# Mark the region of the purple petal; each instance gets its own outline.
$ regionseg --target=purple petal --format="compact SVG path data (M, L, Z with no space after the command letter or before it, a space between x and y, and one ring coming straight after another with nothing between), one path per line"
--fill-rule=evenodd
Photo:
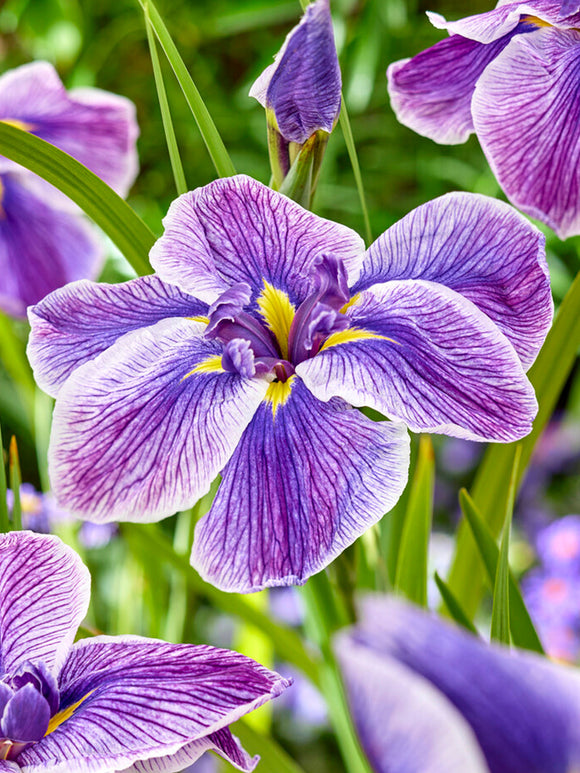
M532 654L488 644L415 608L387 598L369 598L363 608L362 621L353 631L356 641L381 657L397 662L424 678L449 700L470 725L486 758L491 773L547 773L568 773L580 764L580 677L575 670L559 666Z
M207 314L207 306L198 300L163 282L157 276L148 276L114 285L81 281L58 290L30 309L28 313L31 329L27 352L37 382L43 390L54 396L75 368L99 355L126 333L148 326L168 317L194 317Z
M4 709L0 725L2 736L16 742L25 743L36 742L43 738L48 728L51 712L47 701L32 684L27 684L16 692Z
M471 113L471 101L477 81L488 64L505 48L511 36L507 35L489 44L483 44L458 35L453 35L410 59L401 60L390 65L387 71L388 89L392 107L399 122L420 134L442 144L457 144L465 142L474 129Z
M100 770L123 770L138 761L173 755L192 742L214 734L279 694L289 685L288 681L238 653L206 646L174 645L138 637L99 637L78 642L71 651L60 675L61 711L81 701L70 717L44 739L21 754L18 762L25 768L66 761L78 773ZM221 744L233 753L227 739L221 735L210 740L213 745Z
M385 422L374 423L339 400L323 404L312 396L298 378L291 382L291 395L283 404L264 403L259 409L222 474L222 481L211 511L197 524L191 562L207 581L227 591L248 592L279 585L303 584L309 576L321 570L395 504L406 484L408 468L408 437L402 425Z
M317 130L331 132L340 113L341 97L341 77L334 39L329 4L329 0L318 0L308 6L301 21L289 34L273 65L269 66L254 84L250 92L262 105L274 111L280 133L286 141L302 144Z
M427 682L399 663L373 651L370 647L358 642L355 634L342 633L337 639L336 648L347 691L352 716L362 745L374 771L381 773L490 773L471 729L461 715L446 698Z
M552 320L553 309L543 234L509 205L487 197L466 193L451 193L429 202L414 210L380 236L367 251L362 273L355 290L366 289L375 283L398 279L420 279L440 283L467 297L492 319L514 346L526 370L531 365L544 341Z
M402 420L415 432L436 432L470 439L509 442L529 434L537 409L534 392L523 371L515 350L494 324L468 300L444 286L421 280L403 280L376 285L362 293L358 302L349 308L347 314L354 328L369 332L376 337L361 337L320 350L317 356L300 364L295 371L321 401L337 395L357 406L367 405L392 418Z
M259 379L243 379L220 369L221 346L201 337L205 326L192 320L167 319L128 334L96 358L76 369L61 389L54 413L49 462L53 490L61 506L92 521L131 520L153 521L190 507L208 490L212 481L227 461L265 393L268 383ZM216 359L216 365L193 372L199 364Z
M92 231L80 215L55 209L26 187L25 183L27 179L26 175L2 174L0 178L0 274L2 278L0 294L0 309L13 316L24 316L28 305L36 303L49 293L68 282L98 275L102 260L102 252L93 235Z
M136 140L138 135L134 104L125 98L96 89L76 89L67 94L54 67L46 62L34 62L6 73L0 79L0 119L23 122L36 135L65 151L89 168L122 195L126 195L137 174Z
M532 35L518 36L486 70L478 83L473 100L473 114L476 130L483 149L500 184L511 201L525 212L546 222L562 238L580 233L580 139L577 128L580 117L580 91L577 86L580 75L580 32L542 29Z
M56 537L23 532L14 532L0 536L0 643L1 667L4 674L15 671L23 661L42 661L54 673L58 672L73 642L76 631L88 608L90 589L89 573L76 554Z
M310 289L310 275L317 259L326 254L335 254L345 262L351 284L358 275L364 250L363 240L351 229L316 216L289 199L247 176L239 175L232 178L221 179L178 198L172 205L164 221L165 233L155 244L150 254L151 263L161 278L210 303L234 284L245 282L251 286L254 297L262 291L265 281L288 293L293 303L302 301Z

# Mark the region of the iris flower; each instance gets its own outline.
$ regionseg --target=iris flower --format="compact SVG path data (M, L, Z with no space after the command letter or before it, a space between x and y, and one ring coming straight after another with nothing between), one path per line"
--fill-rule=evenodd
M25 316L27 306L37 302L48 293L70 281L98 276L102 261L102 250L91 229L76 207L53 187L22 167L0 155L0 309L13 316ZM99 176L121 195L126 195L137 174L135 107L129 100L94 88L75 89L67 94L53 66L45 62L35 62L8 72L0 77L0 119L38 136L73 156Z
M558 665L531 653L488 644L423 611L389 598L369 597L363 605L361 622L337 638L336 646L355 723L362 744L375 773L536 773L571 773L580 767L580 672Z
M219 180L175 200L164 222L165 230L149 256L157 274L118 285L77 282L55 292L30 310L31 334L28 352L39 386L57 398L49 454L52 486L60 505L97 523L112 520L154 521L194 505L220 473L221 483L210 512L197 524L191 562L204 578L225 590L247 592L270 586L302 583L329 563L396 503L408 475L408 427L417 432L437 432L480 440L511 441L528 434L538 405L525 373L539 350L551 321L552 305L541 233L507 204L472 194L452 193L418 208L383 234L367 251L355 231L315 215L247 176ZM368 406L394 421L373 421L351 406Z
M57 538L23 531L0 535L0 769L1 773L118 773L170 773L181 770L208 750L215 750L242 771L253 770L255 764L229 732L228 725L282 692L289 682L238 653L207 646L172 644L136 636L98 636L73 643L78 626L88 610L91 577L77 555Z
M527 2L500 2L494 10L448 23L440 14L430 13L429 18L436 27L450 31L450 37L412 58L391 64L387 72L391 102L399 121L419 133L443 144L462 143L475 131L494 173L509 199L524 212L545 222L562 238L580 233L580 136L577 129L580 118L580 92L577 87L580 64L580 1L554 2L547 0L531 0Z

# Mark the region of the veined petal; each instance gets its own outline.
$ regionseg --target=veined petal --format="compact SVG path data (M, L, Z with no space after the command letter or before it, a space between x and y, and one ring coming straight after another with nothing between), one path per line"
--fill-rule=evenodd
M512 202L527 213L544 221L562 238L580 233L580 139L577 128L580 118L580 32L542 29L531 35L517 37L488 68L478 83L473 100L474 123L483 149L500 184Z
M324 348L313 358L300 364L295 370L318 399L327 400L337 395L357 406L367 405L394 419L403 420L414 432L436 432L469 439L509 442L529 434L537 409L534 393L513 347L494 324L468 300L441 285L420 280L405 280L376 285L362 293L358 301L348 309L347 314L354 328L351 340Z
M168 319L126 335L99 356L76 369L61 389L55 409L49 456L49 466L54 493L62 506L92 521L131 520L154 521L191 506L208 490L212 481L227 461L265 394L268 384L260 379L245 379L221 369L221 347L201 336L205 325L189 320Z
M126 195L136 176L138 168L136 146L138 131L133 103L122 97L96 89L78 89L67 93L54 67L47 62L34 62L10 71L0 77L0 119L19 122L29 131L65 151L85 165L122 195Z
M3 674L13 672L25 661L43 661L54 674L58 672L73 642L77 629L87 612L90 592L90 576L77 554L55 537L23 531L0 535L0 667Z
M351 285L358 276L365 245L358 234L346 227L316 216L281 194L244 175L234 177L217 180L204 187L183 195L173 202L164 221L165 233L155 244L150 254L151 263L161 278L177 286L208 303L213 303L221 293L237 283L244 282L250 285L254 301L263 290L265 281L277 289L287 292L293 304L302 302L311 289L311 272L316 260L325 254L334 254L345 262Z
M250 92L263 106L273 110L280 133L286 141L302 144L317 130L331 132L340 112L341 98L341 75L334 40L329 0L318 0L308 6L301 21L289 34L273 65L269 66L254 84Z
M388 88L391 104L398 121L418 133L442 144L457 144L465 142L474 130L471 112L471 102L475 86L484 69L506 46L511 36L507 35L489 44L484 44L459 35L453 35L412 58L392 63L387 70Z
M513 773L521 771L532 773L569 773L580 765L580 676L575 669L559 666L533 654L488 644L426 613L394 599L370 597L362 607L362 619L353 632L356 641L383 657L398 663L426 680L451 702L471 727L484 754L491 773Z
M67 283L78 279L95 277L99 272L102 260L102 251L95 238L90 227L79 214L62 211L54 208L26 186L27 175L13 174L1 174L0 179L0 274L2 278L0 293L0 309L13 316L25 316L27 305L36 303L49 293Z
M22 753L18 760L26 772L45 769L80 772L122 770L139 761L174 755L193 741L212 736L207 748L218 745L235 755L227 734L214 737L221 729L280 694L290 682L241 654L208 646L178 645L133 636L111 637L100 636L79 641L71 651L60 675L61 708L78 704L69 718L39 742ZM166 770L163 768L146 766L138 770Z
M406 483L409 457L408 436L403 426L387 422L374 423L339 400L321 404L296 377L291 383L291 393L275 401L273 394L258 410L222 475L222 481L210 512L196 526L191 563L207 581L227 591L250 592L266 587L304 583L309 576L321 570L396 503Z
M126 333L152 325L167 317L206 317L208 306L152 275L113 285L83 281L73 283L54 292L28 311L31 330L27 351L36 381L43 390L54 396L73 370L85 362L93 359Z
M380 236L367 251L360 278L353 292L371 287L375 283L403 279L421 279L445 285L469 299L491 318L514 346L526 370L530 367L544 341L552 320L553 308L543 234L510 206L494 199L469 193L450 193L418 207Z
M345 683L352 715L360 740L374 771L380 773L490 773L472 730L454 706L427 681L393 659L383 657L368 646L357 641L355 633L341 633L334 642Z

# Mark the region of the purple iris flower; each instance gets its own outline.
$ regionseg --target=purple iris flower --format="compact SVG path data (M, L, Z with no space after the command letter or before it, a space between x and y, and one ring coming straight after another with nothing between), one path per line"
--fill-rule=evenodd
M527 2L500 1L494 10L448 23L440 14L430 13L429 18L436 27L450 31L450 37L412 58L391 64L387 72L391 102L399 121L419 133L443 144L462 143L475 131L495 175L510 200L523 211L546 222L562 239L580 232L580 138L577 128L580 117L580 91L577 86L580 70L580 3L576 0L562 3L549 0L531 0Z
M549 656L565 662L576 662L580 654L580 576L573 575L538 567L527 574L522 581L522 590L526 604L545 649Z
M281 693L290 684L274 672L237 653L208 646L176 645L136 636L98 636L73 643L77 628L88 610L91 577L76 554L55 537L23 531L0 535L0 771L32 773L116 773L170 773L186 767L209 749L218 752L240 770L253 770L257 760L249 757L230 732L227 725Z
M222 481L210 511L197 525L191 562L205 579L226 590L247 592L270 586L302 583L329 563L396 503L408 475L408 437L404 424L418 432L437 432L480 440L511 441L528 434L538 405L526 374L545 337L553 313L541 233L508 205L475 194L450 194L421 206L387 231L365 252L362 240L353 230L319 217L247 176L218 180L174 201L165 220L165 232L150 254L157 275L111 286L80 282L56 291L30 310L31 334L28 352L39 386L57 398L49 457L53 489L60 504L90 521L156 520L192 506L220 473ZM369 406L395 421L372 421L350 406Z
M378 773L551 773L570 773L580 766L580 673L530 653L490 644L403 602L383 597L370 597L363 604L361 621L352 629L339 635L336 645L355 724L372 767Z
M569 515L555 521L537 534L536 541L536 546L539 558L546 567L552 570L567 574L573 574L580 577L580 515Z
M52 186L8 159L0 158L0 309L13 316L25 316L27 306L37 302L48 293L70 281L98 276L102 261L102 250L91 228L74 205ZM136 138L138 134L134 106L129 100L97 89L76 89L67 93L54 68L47 62L33 62L0 76L0 119L38 136L70 154L98 175L122 195L126 195L137 174Z
M288 35L282 48L276 56L275 62L267 67L251 87L250 94L266 109L270 142L270 154L274 176L278 185L282 182L300 148L316 133L324 135L318 139L323 148L339 117L341 104L341 76L334 39L329 0L317 0L307 8L301 21ZM317 160L318 167L322 156L321 151Z

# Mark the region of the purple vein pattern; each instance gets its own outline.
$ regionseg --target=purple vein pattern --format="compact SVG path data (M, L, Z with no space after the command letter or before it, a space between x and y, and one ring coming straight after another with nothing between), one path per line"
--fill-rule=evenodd
M338 635L335 644L355 725L372 767L376 773L492 773L570 773L580 765L580 677L575 669L557 665L531 653L488 644L424 611L388 597L375 596L364 599L360 620L353 628Z
M451 33L450 37L414 57L391 64L387 72L391 103L399 121L419 133L443 144L463 143L472 132L476 133L486 156L500 184L510 200L526 213L547 223L562 238L580 233L580 137L577 131L580 114L580 4L576 2L554 2L550 0L531 0L525 3L500 1L494 10L450 23L438 14L429 14L432 24Z
M99 636L73 643L77 628L87 612L90 592L90 576L77 555L57 538L25 531L0 535L0 767L0 771L31 773L175 773L197 760L205 751L214 750L240 770L253 771L258 759L249 757L229 731L228 725L282 692L289 682L248 658L233 652L208 646L175 644L134 636Z
M69 282L98 276L102 261L102 250L92 231L75 206L52 186L6 158L0 157L0 271L2 278L0 293L0 310L14 316L25 316L27 306L37 302L50 292ZM58 147L85 165L123 196L127 194L137 174L136 140L138 133L134 106L129 100L97 89L77 89L67 92L51 64L44 62L35 62L8 72L0 77L0 119L27 131Z
M472 194L450 194L420 207L386 232L365 252L361 238L350 229L319 217L247 176L213 182L174 201L164 222L165 232L150 254L157 275L117 285L78 282L56 291L30 310L31 334L28 352L39 385L57 398L49 457L54 494L61 505L89 521L154 521L192 506L221 474L221 483L211 510L197 524L191 562L204 578L226 591L247 592L278 585L300 584L329 563L396 503L408 479L408 429L507 443L528 434L538 406L525 372L534 360L551 323L552 307L542 234L507 204ZM372 421L355 408L366 406L381 412L390 421Z

